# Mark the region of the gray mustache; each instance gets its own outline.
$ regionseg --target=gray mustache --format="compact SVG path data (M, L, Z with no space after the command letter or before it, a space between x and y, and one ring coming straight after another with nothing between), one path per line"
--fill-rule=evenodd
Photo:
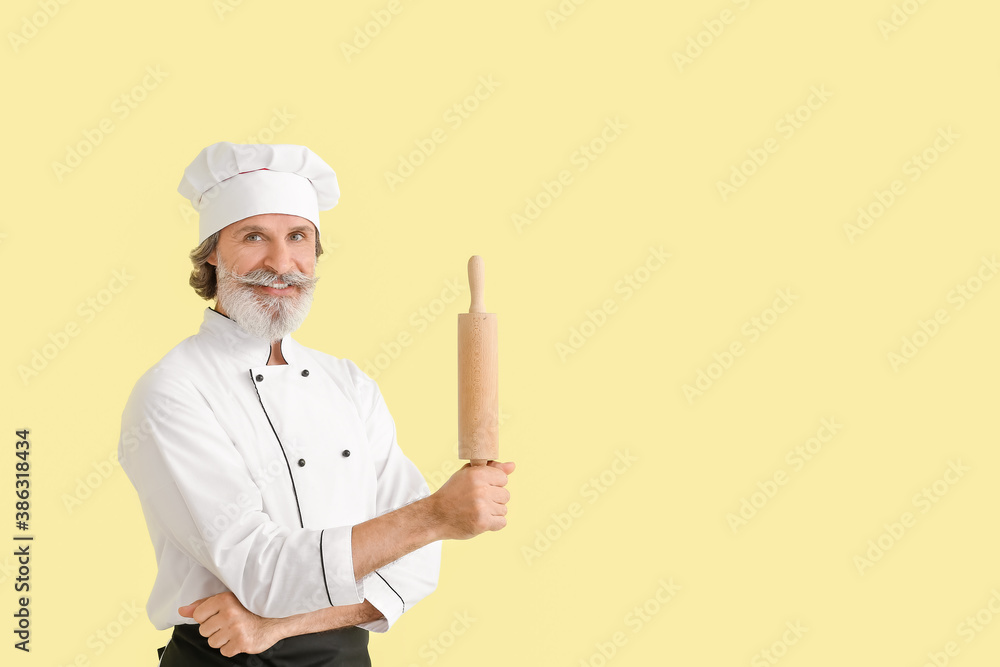
M318 279L317 275L312 277L300 272L291 272L279 275L266 269L256 269L245 274L232 276L237 282L248 285L269 285L276 282L284 283L290 285L308 287L314 285Z

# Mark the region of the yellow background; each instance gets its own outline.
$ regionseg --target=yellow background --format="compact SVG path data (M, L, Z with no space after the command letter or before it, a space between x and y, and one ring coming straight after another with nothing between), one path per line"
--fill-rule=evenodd
M139 615L109 645L98 639L131 603L143 609L156 568L136 494L114 459L122 409L136 379L175 344L197 330L205 305L186 284L198 223L176 188L184 168L204 146L217 141L245 142L288 119L270 142L307 144L336 169L342 202L322 216L327 247L313 311L296 339L364 366L404 331L414 337L376 377L396 421L400 446L433 482L456 466L455 317L467 304L467 292L419 333L410 319L463 274L470 254L486 258L488 308L500 317L502 457L516 461L508 529L444 547L440 588L370 644L377 665L755 665L773 650L782 665L923 665L931 654L961 667L994 664L1000 651L1000 621L987 603L999 589L997 391L1000 280L975 281L1000 249L996 192L1000 6L992 2L607 2L420 2L406 0L357 54L343 51L389 3L68 2L48 18L37 0L4 4L4 214L0 222L0 261L4 268L2 517L13 536L14 429L32 429L32 652L13 650L13 540L0 558L3 664L149 666L166 638ZM771 138L779 148L725 202L717 186ZM898 179L906 190L852 242L844 229ZM394 189L385 176L440 127L446 139ZM824 418L843 426L799 471L785 457L816 434ZM74 322L80 328L37 374L23 380L18 369ZM61 180L53 167L99 128L106 118L114 128ZM889 360L941 308L947 319L905 364ZM780 289L798 297L755 341L742 327L767 314ZM735 533L727 519L746 499L762 506ZM538 195L565 169L573 179L552 201ZM531 198L548 204L528 226L514 223ZM700 370L717 377L701 396L686 398ZM643 272L652 245L671 255L657 271ZM857 565L878 539L890 547L870 567ZM788 476L768 500L752 495L777 474ZM710 367L736 341L744 346L727 369ZM445 113L462 103L476 107L456 128ZM897 540L885 532L907 512L916 519ZM646 281L629 296L615 287L627 274ZM795 112L806 118L789 138L778 124ZM667 603L655 601L661 580L681 587ZM621 128L610 144L598 140L609 118ZM936 159L912 181L914 155ZM960 309L953 289L980 288ZM936 154L933 141L950 127L953 141ZM130 277L123 290L109 291L116 270ZM568 355L572 329L590 334ZM481 77L499 86L473 100ZM81 303L107 301L88 321ZM967 616L988 621L969 639ZM950 461L969 469L945 483ZM935 502L914 500L938 481ZM67 507L82 482L90 496ZM601 154L580 162L586 144ZM697 55L679 67L675 52ZM615 312L594 314L610 298Z

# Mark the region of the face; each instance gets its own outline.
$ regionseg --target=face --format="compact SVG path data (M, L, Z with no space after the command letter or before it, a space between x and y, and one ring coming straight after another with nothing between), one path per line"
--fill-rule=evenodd
M217 310L231 318L250 334L271 341L278 340L298 327L307 315L317 279L314 274L316 259L316 229L310 221L297 216L282 214L261 214L238 221L221 230L218 245L207 261L216 267L218 281Z

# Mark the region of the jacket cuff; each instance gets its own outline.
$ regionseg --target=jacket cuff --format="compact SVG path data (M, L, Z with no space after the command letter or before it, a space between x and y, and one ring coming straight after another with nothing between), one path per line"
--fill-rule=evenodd
M376 571L365 577L363 581L364 597L379 611L383 614L384 618L360 624L357 626L371 632L384 633L397 621L404 611L404 605L402 599Z
M325 529L320 532L320 559L327 597L331 606L355 604L362 602L365 597L365 587L362 580L355 580L352 547L352 525Z

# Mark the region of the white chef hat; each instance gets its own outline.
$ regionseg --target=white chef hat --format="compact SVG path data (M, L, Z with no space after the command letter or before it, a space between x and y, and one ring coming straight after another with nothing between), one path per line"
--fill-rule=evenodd
M295 215L308 219L315 225L318 236L320 231L319 210L329 210L337 204L340 194L337 178L333 169L307 147L288 144L238 144L219 142L204 148L185 170L177 191L188 199L199 213L199 244L214 233L232 223L257 214L276 213Z

